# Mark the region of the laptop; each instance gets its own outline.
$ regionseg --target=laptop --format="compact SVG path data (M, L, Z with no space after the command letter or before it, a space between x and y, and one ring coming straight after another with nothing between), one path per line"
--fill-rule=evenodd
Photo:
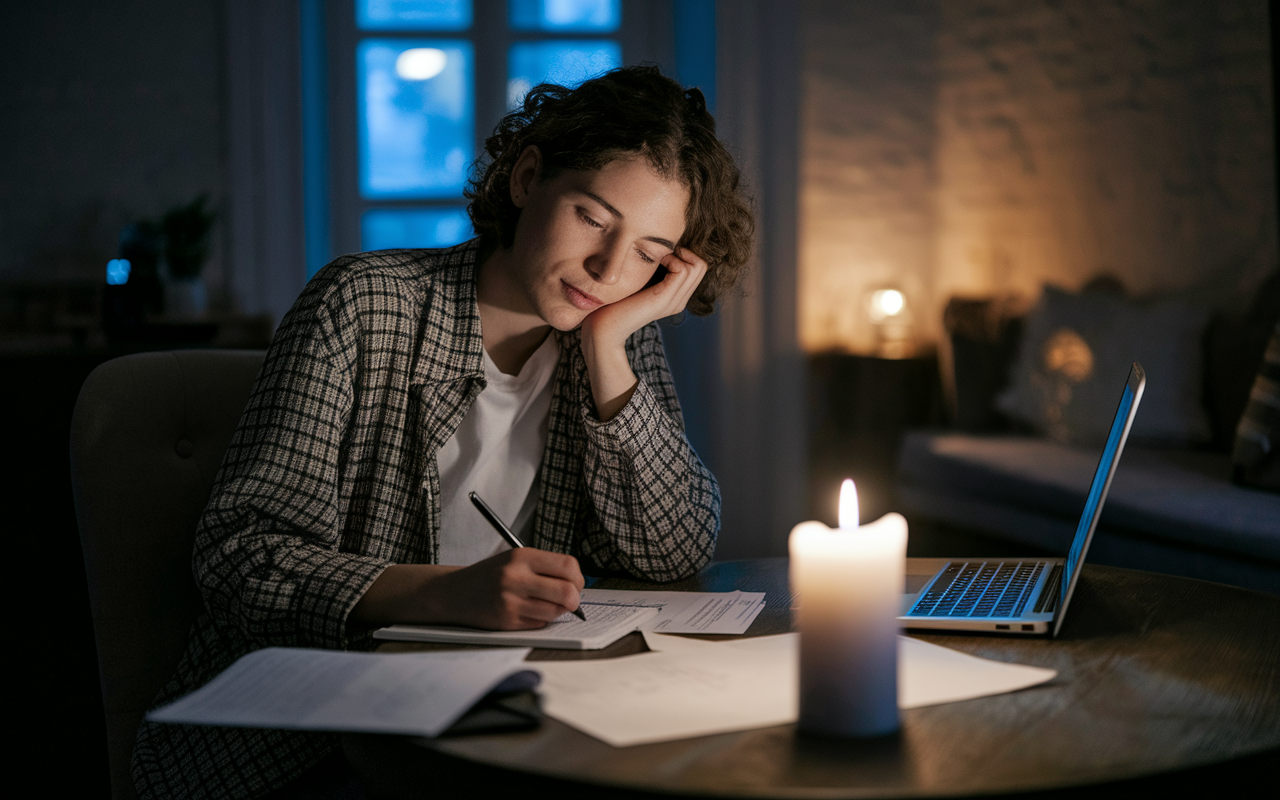
M959 630L1023 634L1058 634L1116 469L1145 387L1145 374L1140 364L1133 362L1073 540L1065 558L1040 558L991 560L953 560L931 577L919 592L905 594L900 622L906 628Z

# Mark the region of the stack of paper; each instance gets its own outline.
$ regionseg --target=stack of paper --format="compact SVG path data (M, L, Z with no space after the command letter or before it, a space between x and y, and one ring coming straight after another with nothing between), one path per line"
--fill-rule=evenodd
M389 640L520 646L560 649L602 649L633 630L649 630L667 633L716 634L740 635L745 632L764 607L765 594L746 592L714 593L586 589L582 594L581 605L586 621L567 613L540 629L525 631L492 631L444 626L397 625L376 630L374 638Z
M644 629L666 633L722 634L739 635L745 632L764 607L765 594L739 591L723 593L697 592L605 590L588 588L582 594L582 605L588 616L592 615L592 609L600 607L645 607L658 609L658 615L645 625Z
M797 718L798 634L713 642L645 632L649 653L615 659L522 663L529 649L498 649L402 654L358 653L271 647L243 657L201 689L146 715L150 721L192 724L438 735L494 687L530 689L541 672L545 713L617 747L791 723ZM904 709L1015 691L1050 680L1057 674L1051 670L985 660L913 639L899 638L899 705ZM623 606L616 613L640 612L648 620L656 611Z
M613 746L625 746L791 723L798 717L798 633L721 642L710 642L645 632L646 641L653 652L623 658L578 662L539 662L532 664L543 676L542 690L546 713ZM964 700L1026 688L1053 679L1054 670L990 661L914 639L899 637L899 706L907 708Z

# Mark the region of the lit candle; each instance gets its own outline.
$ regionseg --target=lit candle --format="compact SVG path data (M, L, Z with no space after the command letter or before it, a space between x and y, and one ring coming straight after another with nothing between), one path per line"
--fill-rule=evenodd
M845 480L840 493L840 529L834 530L819 522L805 522L792 528L789 541L791 586L800 598L797 619L800 632L800 730L835 736L874 736L894 732L899 726L897 699L897 624L903 590L907 531L906 519L894 512L859 528L856 490L852 481Z

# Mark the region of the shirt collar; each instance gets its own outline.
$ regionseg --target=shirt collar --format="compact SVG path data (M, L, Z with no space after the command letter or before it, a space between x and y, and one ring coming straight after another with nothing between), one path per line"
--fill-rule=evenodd
M467 378L483 378L483 343L476 288L477 260L480 242L478 238L439 252L426 267L429 276L424 312L422 316L420 342L413 383L447 383Z

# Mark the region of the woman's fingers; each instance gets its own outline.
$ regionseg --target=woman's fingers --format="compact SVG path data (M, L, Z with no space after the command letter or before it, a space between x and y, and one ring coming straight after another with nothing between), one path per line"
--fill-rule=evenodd
M434 577L430 581L414 583L422 587L415 601L423 619L411 617L394 621L459 624L483 628L505 630L537 628L578 606L584 581L578 562L572 556L529 548L520 548L504 552L467 567L457 568L433 568ZM388 580L395 578L403 570L387 569Z
M705 261L695 255L690 251L681 248L685 256L684 263L688 265L684 272L686 279L680 287L678 304L681 311L684 309L692 295L701 283L708 270L708 266Z
M521 586L514 589L523 598L555 604L563 610L571 611L577 608L580 598L580 590L571 583L565 580L535 575L523 582Z
M622 406L612 407L611 403L634 388L636 378L627 365L622 349L626 338L649 323L681 313L708 270L706 262L686 248L678 248L660 260L667 273L656 283L614 303L602 306L587 316L582 325L583 348L588 360L588 369L592 376L592 385L601 419L609 419ZM611 353L612 365L621 364L621 369L614 369L601 379L601 361L594 361L595 353ZM604 380L605 386L598 385L597 380Z
M584 580L577 562L572 556L529 548L520 548L494 557L489 560L501 562L497 575L497 585L492 588L499 614L494 626L504 629L517 629L541 626L578 607Z
M662 261L668 271L662 282L656 285L655 289L660 287L666 300L665 309L668 313L659 316L670 316L683 311L692 295L700 284L708 269L706 262L686 248L679 247Z
M497 627L505 629L539 628L578 607L579 601L577 591L567 597L562 591L545 587L528 592L514 591L504 593L501 611L501 619ZM555 599L548 599L543 595L550 595ZM561 582L561 586L568 585Z
M526 568L533 574L568 582L577 590L581 590L585 584L577 559L570 555L526 547L510 551L511 563Z
M534 598L524 598L510 597L503 605L501 616L496 624L484 626L504 630L516 630L541 628L566 613L566 609L556 604Z

